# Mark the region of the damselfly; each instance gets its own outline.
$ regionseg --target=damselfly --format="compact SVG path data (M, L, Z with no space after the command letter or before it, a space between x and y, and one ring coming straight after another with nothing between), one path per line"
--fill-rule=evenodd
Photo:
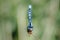
M32 34L33 29L32 22L32 5L29 5L28 8L28 25L27 30L28 34Z

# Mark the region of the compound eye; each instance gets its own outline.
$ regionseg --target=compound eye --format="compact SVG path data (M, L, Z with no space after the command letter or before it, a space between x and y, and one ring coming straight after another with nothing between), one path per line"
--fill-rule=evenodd
M27 30L28 34L32 34L33 28L34 27L27 27Z
M32 30L30 29L27 30L28 34L32 34Z

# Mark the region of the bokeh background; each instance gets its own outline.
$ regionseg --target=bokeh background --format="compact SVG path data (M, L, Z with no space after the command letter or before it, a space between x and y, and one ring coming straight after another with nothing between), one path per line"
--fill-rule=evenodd
M60 40L60 0L0 0L0 40ZM28 19L27 16L28 18L27 12L29 3L30 4L32 5L32 17L33 31L32 35L28 35L27 30L28 23Z

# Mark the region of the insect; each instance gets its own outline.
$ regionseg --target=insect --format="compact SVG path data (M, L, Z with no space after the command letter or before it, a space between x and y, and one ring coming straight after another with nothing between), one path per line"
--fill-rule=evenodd
M30 4L28 7L28 25L27 30L28 34L32 34L33 29L32 22L32 6Z

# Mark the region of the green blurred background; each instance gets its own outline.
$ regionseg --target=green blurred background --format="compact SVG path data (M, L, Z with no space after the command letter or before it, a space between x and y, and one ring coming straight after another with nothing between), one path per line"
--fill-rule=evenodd
M60 40L60 0L0 0L0 40ZM32 5L32 17L33 31L32 35L29 36L26 30L26 29L28 25L28 20L27 15L28 17L27 12L29 3L30 4Z

